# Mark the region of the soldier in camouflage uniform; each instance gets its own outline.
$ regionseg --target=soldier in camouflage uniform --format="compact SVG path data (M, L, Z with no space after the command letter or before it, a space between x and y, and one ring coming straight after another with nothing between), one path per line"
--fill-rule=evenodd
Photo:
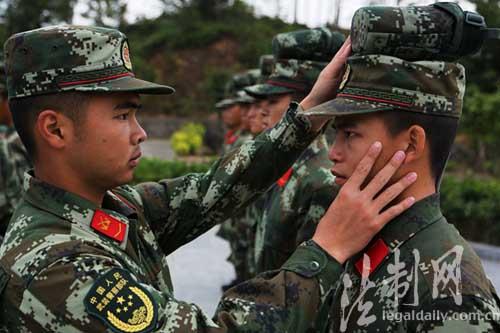
M248 227L246 229L244 238L247 244L246 261L246 265L249 277L255 276L256 272L254 251L255 253L255 238L257 222L260 219L264 205L265 195L259 196L245 208L244 219ZM252 105L249 114L250 130L254 138L255 138L265 130L265 126L263 124L263 119L261 111L262 106L265 102L265 98L260 98L256 97L256 101ZM260 75L257 83L264 83L273 72L275 60L273 54L261 56L259 60Z
M500 332L500 301L481 264L479 257L441 213L439 201L439 184L457 130L465 87L465 70L460 64L440 61L420 61L412 62L385 55L358 55L348 58L348 65L336 99L309 110L310 115L330 115L335 118L336 138L329 154L335 165L332 171L336 176L336 184L345 186L357 162L373 140L379 140L383 145L380 163L386 160L396 151L401 150L398 159L405 162L398 172L416 171L419 179L397 199L413 198L417 201L410 209L386 225L363 251L346 261L319 319L323 326L323 332ZM372 174L379 168L376 164ZM388 187L393 182L388 178Z
M328 158L328 148L325 136L322 134L307 148L293 165L267 192L262 200L264 204L257 220L255 239L254 262L256 274L281 267L295 250L298 245L304 241L311 238L317 224L333 200L336 193L334 186L334 177L330 171L332 164ZM326 66L325 62L281 58L277 59L275 68L266 83L253 86L246 89L248 93L254 96L264 96L268 101L264 109L268 111L264 118L264 124L271 129L283 115L280 104L290 102L293 98L299 100L309 92L322 69ZM331 32L325 29L311 29L309 34L305 35L303 30L296 32L285 33L277 35L273 42L274 46L285 45L290 56L301 54L310 39L320 39L322 34L332 36ZM340 48L343 37L335 44ZM337 49L331 51L336 54Z
M234 75L225 87L225 98L216 104L216 109L220 111L222 115L222 119L228 130L225 136L223 149L223 153L226 153L232 149L238 147L251 138L249 127L248 113L251 104L256 100L243 91L244 87L254 84L257 79L259 74L259 70L254 69L240 74Z
M24 172L29 169L30 165L27 153L13 125L12 118L8 105L7 90L5 85L4 66L2 61L0 65L0 96L1 100L0 105L0 245L1 243L14 209L22 197L22 182Z
M242 73L234 75L226 87L226 94L227 98L218 103L218 106L223 105L225 109L221 112L240 112L241 116L241 124L238 130L227 133L224 148L224 154L242 145L253 138L250 128L249 112L253 109L256 99L245 93L243 89L247 86L255 84L260 76L260 69L252 69ZM233 265L235 272L235 278L227 284L222 287L224 291L250 277L246 263L248 244L244 236L247 232L247 225L244 211L221 224L220 228L217 235L229 242L231 252L227 260Z
M210 319L195 305L175 300L165 256L228 217L279 177L314 139L325 123L325 119L304 117L303 112L333 97L351 47L348 42L325 70L324 78L300 105L292 104L286 116L278 125L254 141L249 141L220 160L206 174L191 174L180 178L130 187L121 185L131 180L140 155L140 144L147 137L134 116L140 105L139 94L171 94L172 88L134 78L126 36L116 30L91 27L59 26L39 29L14 35L5 44L8 94L15 125L36 168L25 174L24 186L26 194L15 212L0 251L0 331L17 332L278 332L304 332L310 329L339 265L333 258L358 252L367 242L367 238L350 242L342 250L331 248L329 240L322 248L312 240L303 244L281 270L259 277L233 289L223 297L214 319ZM401 204L391 207L389 213L373 213L374 198L364 197L370 199L362 219L351 213L360 200L338 200L325 216L322 226L329 230L322 236L337 235L347 236L345 232L330 232L331 228L347 231L355 227L369 234L385 224L387 220L407 209L409 205ZM377 155L371 150L360 164L358 175L363 180L362 170L370 170ZM403 179L398 183L399 193L410 184ZM388 192L382 204L387 205L392 199Z

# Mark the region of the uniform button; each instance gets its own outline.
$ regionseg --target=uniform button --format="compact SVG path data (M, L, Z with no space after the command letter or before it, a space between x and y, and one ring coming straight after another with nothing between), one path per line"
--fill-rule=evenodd
M320 266L320 264L316 261L311 261L309 265L311 270L314 271L315 271L319 270Z

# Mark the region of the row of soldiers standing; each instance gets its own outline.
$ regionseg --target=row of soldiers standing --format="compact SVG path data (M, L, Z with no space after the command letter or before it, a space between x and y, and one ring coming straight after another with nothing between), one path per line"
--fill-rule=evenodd
M287 172L271 187L237 216L232 218L221 225L218 235L230 243L231 253L228 259L234 266L236 278L222 288L225 290L262 272L277 269L283 265L300 243L311 238L318 222L325 213L339 189L334 185L334 177L330 170L333 165L328 156L327 136L323 133L316 138ZM252 69L233 76L226 86L226 98L216 104L216 108L221 114L221 118L228 130L225 136L224 153L241 146L245 141L254 139L264 130L273 128L282 117L290 101L300 101L308 94L323 68L343 44L345 37L340 33L323 28L278 34L273 40L273 54L260 56L259 69Z

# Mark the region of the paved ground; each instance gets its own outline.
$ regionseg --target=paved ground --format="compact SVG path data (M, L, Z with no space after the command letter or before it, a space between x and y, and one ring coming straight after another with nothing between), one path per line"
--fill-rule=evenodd
M170 145L168 140L154 139L149 139L141 145L143 157L154 157L162 159L169 160L174 159L175 155Z
M227 263L225 259L229 254L229 247L227 242L215 236L216 227L203 236L179 249L168 257L174 285L174 293L177 299L198 304L207 314L212 315L222 294L220 287L234 278L234 271L231 265ZM500 291L500 248L479 244L472 244L481 258L486 272L498 291ZM171 159L174 155L167 141L163 140L148 140L143 146L144 156L152 156L167 159Z

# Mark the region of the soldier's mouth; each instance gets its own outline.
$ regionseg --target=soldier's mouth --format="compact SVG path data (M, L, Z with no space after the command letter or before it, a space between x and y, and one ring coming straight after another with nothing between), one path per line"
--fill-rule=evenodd
M335 183L338 185L344 185L348 178L339 173L332 169L331 168L331 172L335 177Z
M136 153L135 153L129 161L129 165L133 167L137 166L142 155L141 151L140 150Z

